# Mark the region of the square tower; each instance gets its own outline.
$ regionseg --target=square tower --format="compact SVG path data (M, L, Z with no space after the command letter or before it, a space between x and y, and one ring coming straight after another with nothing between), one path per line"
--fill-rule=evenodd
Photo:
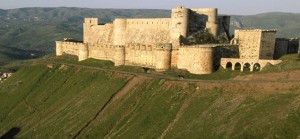
M235 30L235 34L234 39L237 43L239 46L240 59L273 59L275 43L275 35L277 31L275 30L264 30L256 29L254 30Z

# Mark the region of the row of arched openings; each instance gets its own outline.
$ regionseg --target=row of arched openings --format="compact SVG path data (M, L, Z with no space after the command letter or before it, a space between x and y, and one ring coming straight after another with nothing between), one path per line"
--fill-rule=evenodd
M226 65L226 69L230 70L234 69L232 70L237 70L241 71L241 68L243 68L243 71L250 71L251 69L251 65L248 63L246 63L242 66L239 62L235 63L234 67L231 67L234 65L230 62L229 61ZM253 71L260 71L261 69L261 67L259 63L255 63L253 66Z

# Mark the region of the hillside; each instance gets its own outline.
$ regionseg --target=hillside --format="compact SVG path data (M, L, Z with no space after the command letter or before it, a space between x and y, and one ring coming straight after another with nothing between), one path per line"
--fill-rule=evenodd
M275 13L264 13L255 15L243 16L235 16L237 15L232 16L231 21L231 30L237 29L241 29L245 28L250 29L260 28L265 29L276 29L278 30L277 35L279 37L300 37L300 14L298 13L279 13L273 12Z
M25 8L4 10L0 10L0 66L15 60L34 58L42 56L54 52L54 41L61 40L66 37L70 38L74 38L78 40L82 40L82 25L84 17L95 17L100 18L100 23L105 23L110 22L117 17L134 18L138 18L145 17L143 18L162 17L170 17L170 10L154 10L132 9L99 9L77 8L71 8L62 7L58 8ZM284 13L267 13L248 16L232 16L231 31L236 28L263 28L265 29L274 28L279 30L278 35L280 37L300 37L300 14Z
M128 73L109 70L109 62L102 66L108 70L96 69L96 64L102 63L89 60L77 63L46 58L48 62L37 60L30 61L10 78L0 85L0 137L6 133L18 138L297 138L300 133L300 80L297 76L300 72L299 58L294 55L283 57L284 62L278 66L270 67L263 72L235 77L228 80L216 80L212 81L179 79L181 80L167 79L160 77L152 77L147 74ZM268 78L280 73L279 78Z
M144 17L150 18L153 17L166 17L170 15L169 11L163 10L133 10L103 9L72 8L60 7L62 8L26 8L6 10L0 10L0 48L10 48L4 52L0 52L0 65L14 60L31 58L33 54L35 58L42 56L46 54L53 53L55 49L54 46L56 40L61 40L66 37L70 38L74 38L78 40L82 40L82 25L84 17L96 17L101 19L100 22L101 23L111 22L114 18L119 17L137 17L135 18ZM16 47L19 51L11 51L10 49L15 49Z

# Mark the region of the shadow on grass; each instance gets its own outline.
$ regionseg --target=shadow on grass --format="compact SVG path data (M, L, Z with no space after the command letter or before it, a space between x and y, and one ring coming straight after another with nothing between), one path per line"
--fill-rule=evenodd
M13 139L21 130L22 129L18 127L14 127L12 128L6 133L2 136L1 135L0 139Z

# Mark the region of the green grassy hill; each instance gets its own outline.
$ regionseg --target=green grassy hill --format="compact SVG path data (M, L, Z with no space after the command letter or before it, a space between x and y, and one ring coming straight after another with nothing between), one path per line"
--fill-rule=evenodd
M136 138L240 138L295 138L299 136L300 132L300 80L241 81L230 80L200 81L178 81L110 71L105 71L94 68L57 63L53 64L38 60L30 61L10 78L0 85L0 137L11 130L15 129L15 138ZM279 66L270 67L271 71L254 74L263 77L270 73L282 72L274 69L279 68L288 68L292 72L298 72L300 68L292 68L287 65L299 65L299 60L292 55L284 58L292 57L293 61L287 60ZM87 61L86 66L95 66L95 62Z

